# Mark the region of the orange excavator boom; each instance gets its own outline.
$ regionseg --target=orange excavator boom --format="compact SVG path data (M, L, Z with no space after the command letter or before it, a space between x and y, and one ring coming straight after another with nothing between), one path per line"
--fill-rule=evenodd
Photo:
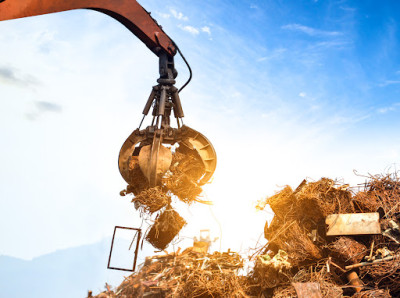
M176 48L174 43L158 24L143 7L134 0L0 0L0 21L27 17L72 10L77 9L89 9L101 12L115 19L121 23L144 43L152 52L158 56L163 52L172 57L176 54Z

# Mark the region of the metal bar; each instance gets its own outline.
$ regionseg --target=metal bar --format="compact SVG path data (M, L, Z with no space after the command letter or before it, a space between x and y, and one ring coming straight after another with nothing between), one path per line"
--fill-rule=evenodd
M145 120L146 115L143 115L143 117L139 125L138 129L140 129L142 124L143 124L144 118Z
M122 268L114 267L107 267L107 269L117 270L130 272L134 272L134 270Z
M172 93L172 98L173 102L175 105L174 110L176 117L182 118L183 116L184 118L184 114L181 102L178 91L178 89L174 87L172 89L171 87Z
M144 108L143 113L144 115L148 115L148 113L151 107L156 95L156 88L159 88L157 87L153 87L153 88L149 97Z
M370 265L374 265L374 264L383 262L392 260L400 256L394 255L396 256L390 256L380 259L375 260L371 262L362 262L357 264L345 266L345 269L348 270L361 267Z
M166 87L162 85L161 90L159 102L158 109L158 114L159 116L164 115L165 111L165 107L167 99L167 94Z
M115 235L117 227L116 228L115 226L114 231L111 244L110 252L108 262L107 268L111 269L110 266L111 258L113 247Z
M177 112L177 116L180 118L184 117L184 113L182 107L182 106L178 92L174 92L173 95L173 102L175 103L175 107Z
M135 254L133 266L133 271L135 270L137 261L137 257L139 248L139 242L141 241L139 241L141 237L141 231L139 228L137 241L136 245Z
M381 234L381 229L379 221L379 215L378 211L373 213L360 213L338 214L332 214L327 216L325 221L328 227L326 234L328 236L351 235L379 234Z

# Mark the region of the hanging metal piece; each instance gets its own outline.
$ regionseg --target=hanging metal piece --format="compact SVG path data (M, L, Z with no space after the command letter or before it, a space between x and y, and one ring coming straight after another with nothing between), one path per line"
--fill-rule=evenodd
M136 267L137 259L138 255L139 245L141 238L141 233L142 235L141 229L128 227L116 226L115 226L111 244L107 267L109 269L119 270L123 271L134 272ZM114 267L111 265L111 261L114 245L115 238L117 229L121 229L128 230L136 231L136 233L132 241L131 246L136 239L136 241L134 255L134 257L132 269L130 268L126 268ZM130 251L131 247L129 247Z

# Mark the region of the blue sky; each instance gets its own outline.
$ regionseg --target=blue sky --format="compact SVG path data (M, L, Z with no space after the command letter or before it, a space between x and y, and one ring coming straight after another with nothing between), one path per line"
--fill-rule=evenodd
M303 178L337 178L354 184L363 182L365 178L354 176L353 169L362 174L383 172L398 162L400 151L399 122L400 92L399 3L394 1L168 1L149 0L140 2L178 44L192 66L194 73L193 81L181 94L186 124L200 131L212 141L218 154L218 164L213 183L207 186L204 195L215 203L211 210L205 206L178 207L189 223L181 236L190 238L202 228L211 228L215 236L222 237L222 248L244 249L253 245L262 232L265 219L271 217L268 212L254 213L254 203L259 199L272 194L286 184L296 187ZM0 179L0 234L3 238L0 254L29 258L58 249L93 242L111 234L114 225L138 226L140 221L128 199L120 198L118 194L125 186L117 167L118 152L124 140L139 123L143 106L157 78L158 60L144 45L117 22L97 12L83 10L0 23L0 139ZM185 82L188 74L182 61L177 57L178 86Z

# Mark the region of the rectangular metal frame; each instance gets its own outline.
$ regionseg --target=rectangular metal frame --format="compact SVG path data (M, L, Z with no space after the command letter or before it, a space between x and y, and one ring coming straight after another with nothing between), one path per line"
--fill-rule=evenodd
M141 229L135 228L125 227L119 226L115 226L113 235L112 240L110 252L108 262L107 269L119 270L123 271L134 272L136 267L137 258L139 246L139 244L141 236ZM120 268L116 267L111 267L110 265L112 253L116 231L118 229L134 230L137 231L137 236L138 234L136 245L134 261L133 265L133 269Z

